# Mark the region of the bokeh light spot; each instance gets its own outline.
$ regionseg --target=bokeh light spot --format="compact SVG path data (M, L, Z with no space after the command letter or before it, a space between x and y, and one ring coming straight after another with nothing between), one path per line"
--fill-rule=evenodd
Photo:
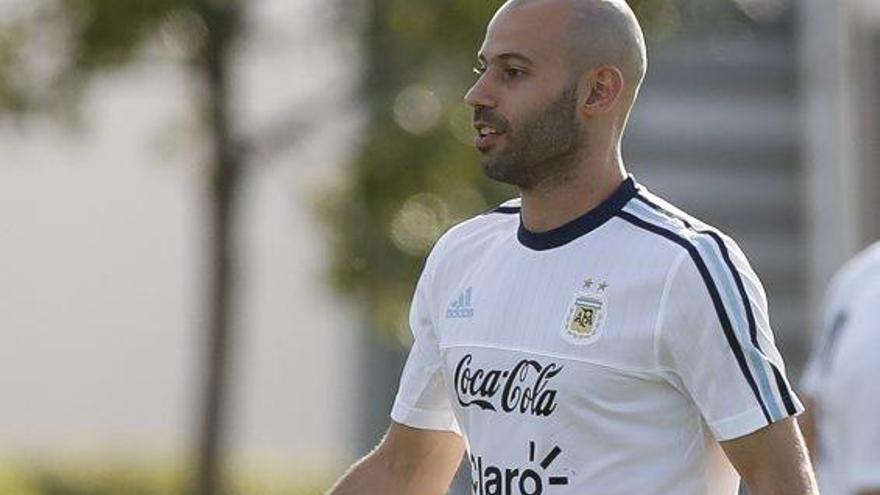
M436 127L442 115L443 107L438 97L427 87L419 85L411 85L402 90L395 99L393 110L395 120L401 128L415 135L423 135Z
M401 251L414 256L422 256L427 252L449 223L449 207L443 199L433 194L425 193L419 193L406 200L393 218L391 228L392 241Z
M163 19L160 28L160 38L163 46L170 52L176 56L183 57L192 57L203 48L208 35L208 27L203 18L191 10L182 9L171 12Z

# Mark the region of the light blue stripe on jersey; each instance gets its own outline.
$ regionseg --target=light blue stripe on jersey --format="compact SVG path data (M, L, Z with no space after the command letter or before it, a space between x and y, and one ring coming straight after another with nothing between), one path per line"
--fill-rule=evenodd
M786 417L780 407L780 402L771 385L769 365L767 356L751 342L748 324L743 304L750 304L750 301L741 301L734 290L735 281L726 267L714 241L709 235L693 229L687 229L692 235L682 236L693 243L712 274L726 312L732 320L735 333L740 346L747 351L752 372L758 378L759 388L773 421ZM663 224L669 221L669 217L638 201L631 201L624 209L654 224Z

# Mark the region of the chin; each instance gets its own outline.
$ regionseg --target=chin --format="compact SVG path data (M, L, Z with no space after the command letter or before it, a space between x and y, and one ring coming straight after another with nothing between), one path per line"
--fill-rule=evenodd
M503 164L486 160L481 160L483 172L488 178L501 183L518 186L517 182L510 172L509 167L507 167Z

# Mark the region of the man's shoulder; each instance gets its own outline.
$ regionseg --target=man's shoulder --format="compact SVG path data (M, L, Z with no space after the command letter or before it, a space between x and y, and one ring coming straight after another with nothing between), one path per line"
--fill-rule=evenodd
M865 284L872 283L869 281L880 279L880 241L875 243L862 251L844 265L835 275L831 283L831 290L832 298L837 297L848 298L852 292L860 291Z
M620 216L653 237L659 242L669 242L694 255L707 252L710 247L717 251L726 253L732 249L739 254L739 247L732 237L717 227L697 217L686 212L663 198L640 187L638 194L624 207Z
M714 298L720 297L726 293L738 293L743 297L766 299L765 291L745 252L733 238L718 228L684 211L658 196L643 189L624 207L623 217L652 236L656 242L664 243L668 246L664 251L657 247L656 251L669 253L664 257L668 262L667 281L672 276L679 286L703 293L708 289L708 294Z
M501 237L509 236L512 231L514 234L519 224L520 198L510 200L454 225L445 232L436 243L434 249L434 256L446 255L457 252L463 249L479 249L485 247L486 243L496 241Z

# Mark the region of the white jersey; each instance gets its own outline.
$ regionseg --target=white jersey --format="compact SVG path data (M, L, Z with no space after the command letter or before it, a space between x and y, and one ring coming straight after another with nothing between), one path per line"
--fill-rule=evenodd
M829 291L823 331L817 340L813 353L802 383L802 390L815 400L819 450L817 458L817 476L823 495L855 495L861 491L880 490L880 367L880 326L876 314L880 306L880 242L850 261L835 277Z
M412 303L410 320L414 341L392 412L392 420L416 428L458 431L466 441L473 479L473 493L479 495L631 495L638 492L671 495L736 495L740 480L717 442L740 437L803 410L785 380L784 367L769 327L765 292L739 248L728 238L648 193L630 177L601 205L572 222L546 233L532 233L519 224L519 199L456 226L440 239L428 258Z

